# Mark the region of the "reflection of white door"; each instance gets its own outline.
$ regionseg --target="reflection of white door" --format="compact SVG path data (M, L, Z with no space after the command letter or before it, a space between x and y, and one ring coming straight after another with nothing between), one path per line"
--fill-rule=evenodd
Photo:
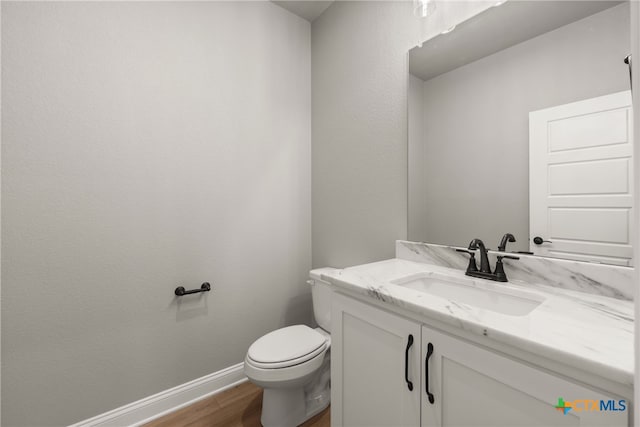
M633 195L631 95L628 91L613 94L532 112L529 116L530 142L530 251L541 255L622 265L630 265L632 256L631 212ZM535 236L543 239L541 244L534 243Z

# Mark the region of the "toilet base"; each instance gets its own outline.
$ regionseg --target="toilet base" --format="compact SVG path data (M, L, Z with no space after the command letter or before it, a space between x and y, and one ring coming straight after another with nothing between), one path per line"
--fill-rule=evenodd
M329 406L330 400L330 358L328 353L323 363L312 379L302 387L288 388L264 388L261 421L263 427L296 427L322 411Z
M328 397L321 399L317 399L313 402L305 402L305 394L303 389L265 389L263 396L263 404L261 418L261 423L263 427L293 427L298 426L319 413L328 407L330 402Z
M263 399L261 419L261 424L265 427L294 427L300 424L305 415L305 408L304 391L302 387L291 389L265 389L263 395Z

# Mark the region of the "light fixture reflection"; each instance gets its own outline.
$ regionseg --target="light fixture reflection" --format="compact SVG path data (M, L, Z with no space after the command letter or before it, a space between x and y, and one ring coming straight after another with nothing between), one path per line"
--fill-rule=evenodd
M425 18L431 16L436 9L436 5L435 0L413 0L414 8L414 14L420 17Z

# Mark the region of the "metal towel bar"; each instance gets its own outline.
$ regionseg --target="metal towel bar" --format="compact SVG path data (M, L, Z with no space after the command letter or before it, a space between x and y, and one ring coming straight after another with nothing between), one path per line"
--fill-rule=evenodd
M176 288L175 291L175 295L178 296L203 292L207 292L211 290L211 286L209 282L205 282L201 285L200 289L185 290L185 288L181 286Z

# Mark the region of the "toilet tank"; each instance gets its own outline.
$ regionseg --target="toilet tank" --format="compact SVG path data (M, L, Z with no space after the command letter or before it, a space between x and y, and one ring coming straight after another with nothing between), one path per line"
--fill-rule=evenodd
M328 332L331 332L331 306L333 290L329 284L321 279L321 274L337 270L333 268L321 268L310 271L310 280L307 282L311 285L314 316L317 323L321 328Z

